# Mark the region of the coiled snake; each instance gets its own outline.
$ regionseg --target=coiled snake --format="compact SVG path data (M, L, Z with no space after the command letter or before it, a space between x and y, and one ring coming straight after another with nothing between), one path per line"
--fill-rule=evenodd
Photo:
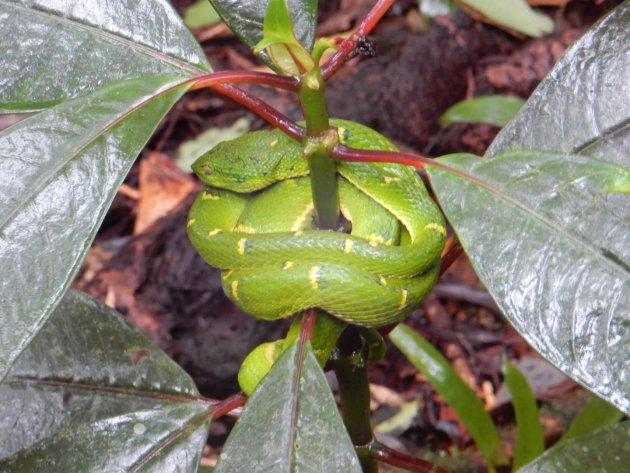
M398 164L343 162L337 164L340 208L350 233L316 229L314 222L314 213L307 162L302 157L302 145L278 131L251 132L235 140L222 143L196 161L192 169L206 185L193 204L188 219L188 234L194 246L208 263L222 270L222 285L227 296L245 311L260 319L275 319L285 317L308 308L317 307L347 322L369 327L381 326L399 321L410 313L434 286L439 269L440 253L445 242L446 232L443 216L413 169ZM365 126L343 120L332 120L331 124L337 127L343 143L354 148L377 150L397 150L386 138Z

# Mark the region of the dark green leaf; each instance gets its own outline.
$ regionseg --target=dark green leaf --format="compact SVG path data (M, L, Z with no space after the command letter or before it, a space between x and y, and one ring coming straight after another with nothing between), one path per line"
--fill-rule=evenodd
M518 368L504 359L502 369L506 385L511 397L515 413L517 428L517 436L513 454L512 471L516 471L539 456L544 452L544 433L536 400L527 380Z
M88 1L63 0L52 2L48 0L0 0L0 52L0 112L29 111L49 107L61 101L90 93L113 81L152 75L193 75L210 71L210 66L201 48L167 0L147 0L140 2L130 2L126 0Z
M310 71L314 66L314 61L310 55L299 42L294 35L291 17L285 0L270 0L264 19L264 37L255 47L254 52L258 54L261 50L265 50L269 58L277 68L284 73L297 75L304 71Z
M501 443L496 429L491 418L476 395L463 381L439 351L417 333L408 327L401 324L389 335L393 343L401 350L417 369L426 376L434 388L456 412L468 430L486 459L491 464L505 464L505 458L501 448Z
M186 89L179 78L165 77L149 77L114 83L92 94L64 103L19 122L0 133L0 267L3 273L0 294L0 381L13 362L40 328L74 276L109 205L134 160L163 116Z
M270 0L209 0L225 22L246 45L253 49L263 37L263 27L265 14ZM317 0L286 0L290 12L295 35L298 40L308 51L312 49L315 37L317 16ZM271 67L278 71L277 67L272 63L266 53L261 52L260 57Z
M580 437L549 450L540 458L521 469L518 473L619 473L628 471L630 460L630 422L625 422L612 427L599 430L588 435Z
M571 440L582 435L588 434L598 429L611 426L617 423L623 418L624 414L613 406L595 395L580 412L573 421L570 426L558 442L558 444Z
M608 208L609 192L630 187L630 170L607 162L577 155L567 155L536 151L511 151L487 160L468 155L452 155L438 161L477 177L478 182L431 167L428 171L441 204L479 276L503 312L527 340L552 363L570 376L626 412L630 412L630 373L626 367L630 355L630 221ZM630 195L613 196L630 208Z
M270 473L277 472L313 473L328 472L361 473L359 461L338 412L337 407L323 372L311 348L307 345L301 367L298 361L298 346L295 342L275 363L272 369L252 395L224 447L214 473L237 473L251 471Z
M171 472L192 473L196 471L207 433L208 423L204 416L208 411L208 404L201 399L192 381L186 373L136 329L129 325L120 315L84 294L70 291L39 333L13 366L0 389L0 471L7 473L40 473L44 471L69 473L104 472Z
M481 96L459 102L448 109L439 119L440 124L463 123L486 123L498 126L505 126L514 116L525 102L524 100L518 98L507 96L493 95L495 96Z

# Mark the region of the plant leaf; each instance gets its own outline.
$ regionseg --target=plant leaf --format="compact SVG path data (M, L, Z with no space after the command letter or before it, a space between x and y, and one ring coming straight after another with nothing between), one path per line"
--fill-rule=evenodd
M514 116L525 102L523 99L508 96L495 95L491 96L482 96L458 102L449 108L439 119L439 124L466 123L486 123L502 127L506 125Z
M310 71L314 66L314 60L299 42L294 34L291 17L285 0L270 0L264 18L263 37L254 48L254 53L259 54L261 50L265 50L269 58L277 68L284 73L298 75L305 71Z
M538 87L510 124L503 128L485 155L492 156L509 149L543 149L576 154L584 154L626 166L630 166L630 82L621 78L630 76L630 3L626 1L591 29L568 50Z
M517 436L513 454L512 471L516 471L542 454L545 449L543 428L541 423L539 410L534 395L526 377L520 372L518 368L504 359L502 369L506 385L511 396L516 418L517 430Z
M62 101L90 93L113 81L153 75L194 75L210 71L210 66L201 48L167 0L145 0L141 2L122 0L51 1L47 0L0 0L0 49L2 56L0 71L0 113L32 111L49 107Z
M208 422L205 418L209 405L201 399L190 377L164 353L117 313L84 294L69 291L45 326L15 363L0 389L0 471L7 473L38 473L42 471L57 471L67 473L130 471L195 473L208 431Z
M264 36L263 32L264 18L270 0L209 0L215 9L234 33L248 46L253 49ZM317 0L287 0L287 4L291 17L295 36L306 50L311 51L314 43L317 17ZM269 55L265 51L260 51L260 58L275 71L280 72L270 59Z
M431 167L428 171L443 210L453 226L477 273L503 312L528 342L556 367L626 412L630 412L630 373L626 368L630 355L630 221L607 208L608 193L630 186L630 169L584 156L520 150L507 152L490 159L483 159L470 155L456 155L440 158L440 162L476 177L477 182ZM628 207L630 195L617 195Z
M180 86L182 78L164 77L146 77L111 84L92 94L62 104L21 121L0 133L0 267L3 273L0 294L0 381L13 362L40 328L74 276L118 188L136 157L163 116L183 93L187 86Z
M186 8L183 19L186 25L190 28L200 28L212 25L222 20L221 19L208 0L199 0L192 5Z
M487 22L504 28L510 31L515 31L533 37L541 37L543 34L552 32L554 25L552 19L541 13L534 11L528 4L526 0L456 0L460 5L474 16L479 16Z
M628 446L630 442L630 422L624 422L613 427L598 430L590 434L580 437L549 450L542 456L535 461L521 469L518 473L610 473L627 471L627 466L630 462L630 450Z
M616 424L623 418L624 414L615 407L595 395L585 406L573 420L568 429L558 441L556 445L566 442L582 435L588 434L598 429L611 426Z
M490 464L504 464L506 459L502 450L499 436L490 416L485 410L481 402L473 391L462 380L441 353L419 334L401 323L388 335L393 343L400 349L416 368L426 376L433 387L439 393L458 415L474 439L483 455Z
M226 442L214 473L251 471L308 473L331 472L360 473L361 469L357 456L341 419L324 374L309 344L305 348L304 358L301 367L298 361L298 343L294 344L283 353L249 399L246 407Z

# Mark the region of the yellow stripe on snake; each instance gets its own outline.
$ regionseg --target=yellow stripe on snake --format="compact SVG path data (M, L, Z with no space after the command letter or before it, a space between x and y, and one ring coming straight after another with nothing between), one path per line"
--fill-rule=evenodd
M447 236L442 214L430 197L419 176L412 168L396 164L341 162L337 165L340 208L347 225L346 233L316 229L307 162L302 157L302 145L278 131L252 132L232 141L222 143L196 161L193 169L206 186L195 201L189 215L188 232L192 243L209 264L221 269L223 289L228 297L245 311L258 318L273 319L285 317L308 308L319 308L347 322L369 327L381 326L399 321L410 313L434 286L439 270L440 254ZM354 148L376 150L396 150L393 144L381 135L362 125L342 120L331 120L332 125L338 128L344 144Z

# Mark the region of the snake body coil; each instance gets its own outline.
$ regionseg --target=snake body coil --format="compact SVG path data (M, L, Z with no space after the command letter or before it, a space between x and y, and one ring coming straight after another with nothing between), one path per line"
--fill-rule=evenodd
M223 270L222 283L226 295L248 313L263 319L278 319L314 306L350 323L371 327L397 322L409 314L433 287L439 270L439 259L446 235L443 217L414 170L405 166L392 164L339 162L337 167L341 213L351 227L350 233L316 230L307 161L302 158L302 146L278 131L249 133L238 139L222 143L196 161L193 170L207 185L197 198L189 213L188 232L192 243L208 263ZM332 120L348 146L362 149L395 150L394 145L381 135L362 125L342 120Z

